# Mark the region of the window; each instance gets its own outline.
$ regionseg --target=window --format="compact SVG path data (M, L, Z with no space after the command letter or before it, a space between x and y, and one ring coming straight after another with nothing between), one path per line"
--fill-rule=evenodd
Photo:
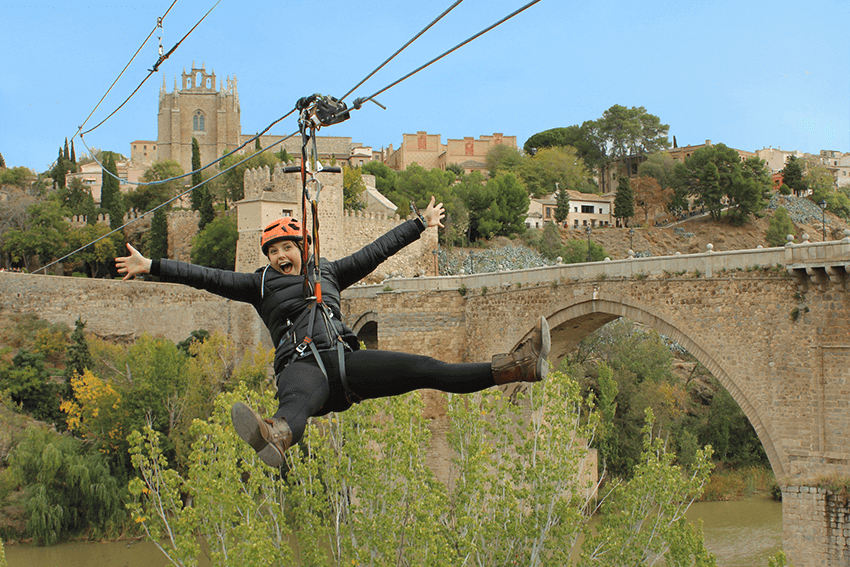
M581 208L581 212L584 213L589 214L593 214L595 210L593 205L582 205Z
M193 116L193 131L205 131L204 117L203 113L198 109Z

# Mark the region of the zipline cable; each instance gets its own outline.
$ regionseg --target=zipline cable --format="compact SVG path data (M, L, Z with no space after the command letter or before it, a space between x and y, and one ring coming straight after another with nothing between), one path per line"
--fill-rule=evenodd
M458 0L435 19L412 38L381 64L338 100L342 101L363 84L405 49L420 37L433 26L462 2L464 0Z
M363 103L372 100L379 95L488 32L539 2L539 0L532 1L479 32L368 97L355 99L353 109L359 109ZM293 133L211 177L192 187L180 194L100 237L33 272L36 273L49 267L98 242L164 206L190 193L195 189L249 160L256 155L264 152L292 137ZM463 0L457 0L454 4L407 43L343 97L347 96L385 65L461 2ZM217 2L185 36L165 55L161 56L148 76L141 82L144 83L150 75L157 70L159 65L185 40L221 0ZM201 171L220 161L259 137L273 126L294 112L294 109L271 124L262 132L246 142L237 149L197 171ZM105 119L93 128L80 134L81 141L84 134L92 131L101 125L124 105L140 88L141 84L127 100ZM161 181L149 183L136 183L136 185L154 185L188 176L191 173ZM348 112L341 112L336 122L348 119ZM334 103L339 103L339 110L345 111L345 105L339 100L333 99ZM106 170L101 163L92 156L102 169L113 177L118 178ZM302 177L304 176L303 169L306 165L302 163Z
M404 76L368 97L356 99L353 104L354 109L359 109L362 104L371 100L410 77L448 55L512 18L540 1L541 0L532 0L532 1L505 17L452 48Z
M145 45L157 30L162 28L162 23L167 15L177 2L177 0L173 0L173 2L162 16L157 19L157 23L122 70L90 113L78 128L79 133L85 125L102 103L135 59Z
M117 228L111 230L102 236L99 237L54 261L39 268L33 272L35 274L56 264L67 258L69 258L78 252L87 248L93 244L96 244L102 240L129 226L138 220L143 218L169 204L184 197L202 185L211 181L223 175L232 169L241 165L256 155L271 149L277 145L281 144L296 134L296 131L291 134L281 139L256 153L252 154L241 161L232 165L226 169L220 171L208 179L202 181L193 187L187 189L178 195L158 205L150 210L145 212L133 219L126 222Z
M80 136L91 132L99 127L116 113L134 96L153 73L157 72L159 67L200 24L215 8L219 4L221 0L217 0L216 2L204 16L165 54L161 55L148 74L128 97L110 114L95 126L84 132L80 132ZM81 125L80 130L83 129Z

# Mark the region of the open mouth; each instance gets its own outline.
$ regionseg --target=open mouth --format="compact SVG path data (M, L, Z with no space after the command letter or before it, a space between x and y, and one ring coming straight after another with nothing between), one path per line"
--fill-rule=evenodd
M287 274L291 273L293 268L293 264L290 262L283 262L279 264L280 269L282 273Z

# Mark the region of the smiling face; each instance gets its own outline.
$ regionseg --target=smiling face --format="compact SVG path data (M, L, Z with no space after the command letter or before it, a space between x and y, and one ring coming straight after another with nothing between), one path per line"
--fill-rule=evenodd
M267 254L270 263L273 268L280 273L286 275L298 275L301 271L301 250L292 240L282 240L268 245Z

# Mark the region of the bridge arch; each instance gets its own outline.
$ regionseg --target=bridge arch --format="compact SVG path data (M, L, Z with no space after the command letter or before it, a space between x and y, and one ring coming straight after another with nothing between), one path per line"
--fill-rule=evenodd
M696 333L639 301L623 296L607 296L603 293L594 292L591 296L580 297L562 305L547 317L553 339L553 357L564 354L575 346L586 336L610 321L623 317L652 328L680 344L712 373L739 405L758 435L777 478L784 478L788 472L788 464L781 459L774 442L776 434L759 413L738 384L740 378L727 370L719 357L705 346L706 341Z
M368 311L360 315L351 328L357 336L359 340L363 341L367 349L372 350L378 349L378 314L374 311Z

